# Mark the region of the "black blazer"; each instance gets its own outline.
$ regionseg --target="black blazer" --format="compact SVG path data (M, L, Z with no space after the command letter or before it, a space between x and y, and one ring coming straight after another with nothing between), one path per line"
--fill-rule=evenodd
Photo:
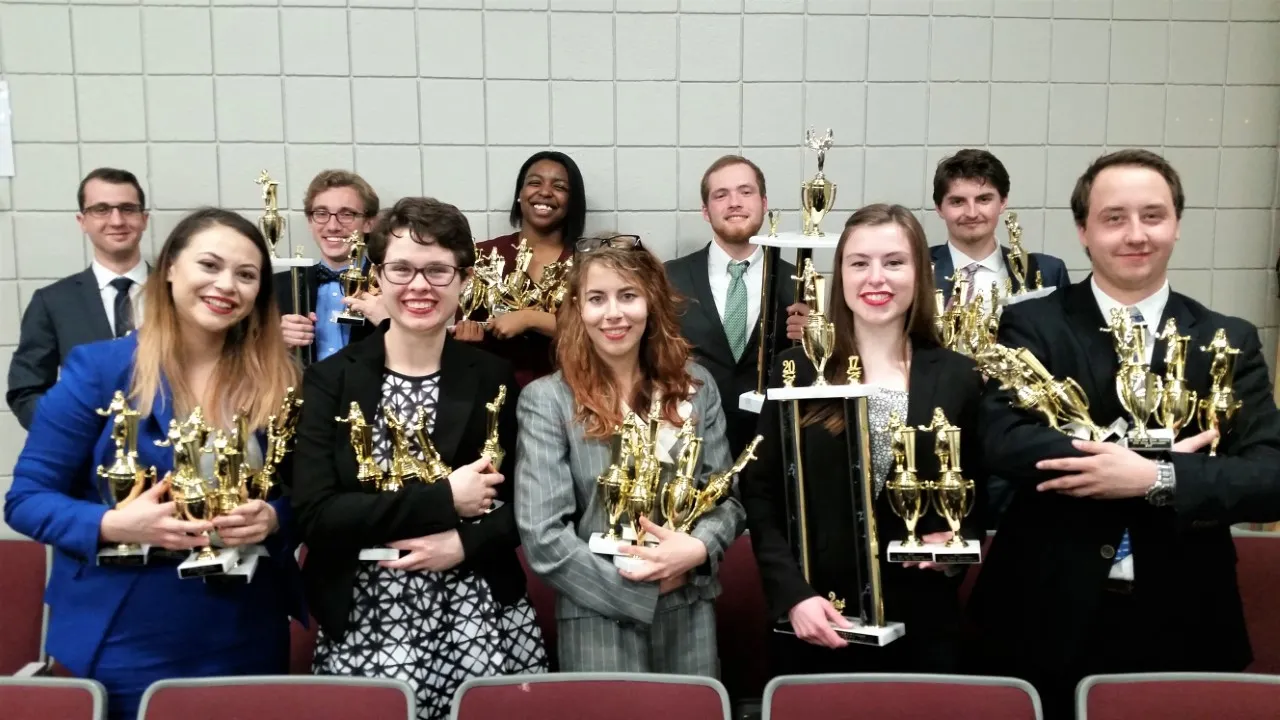
M114 338L114 332L109 324L95 275L91 267L35 291L22 317L19 341L10 363L6 401L24 429L29 429L39 399L57 382L59 369L70 350L79 345Z
M305 299L305 304L301 304L302 316L315 311L318 293L317 265L301 268L299 299ZM294 314L294 298L290 269L273 274L273 281L276 300L281 315ZM376 333L377 326L369 320L359 325L352 326L348 344L353 344ZM305 364L309 364L314 361L317 343L313 342Z
M993 381L983 405L986 455L990 470L1011 481L1015 492L976 584L971 607L985 634L984 643L1028 672L1057 672L1080 656L1079 640L1094 622L1112 562L1110 556L1128 527L1135 561L1135 598L1156 628L1168 628L1167 646L1151 654L1167 658L1167 665L1149 670L1240 670L1252 659L1236 582L1235 551L1229 528L1232 523L1280 520L1280 422L1256 329L1249 322L1217 313L1173 291L1159 323L1175 317L1180 333L1192 336L1185 377L1191 388L1206 397L1211 356L1200 350L1220 327L1239 351L1233 386L1243 405L1221 441L1219 456L1175 453L1176 499L1171 507L1158 508L1139 498L1120 500L1079 499L1052 492L1037 492L1036 484L1059 475L1034 467L1043 458L1081 455L1066 436L1049 428L1040 416L1013 409L1009 395ZM1055 377L1076 379L1087 396L1093 422L1105 426L1124 414L1114 387L1118 361L1088 279L1045 297L1005 308L998 338L1006 346L1028 348ZM1163 377L1165 342L1156 342L1151 369ZM1185 436L1200 431L1194 423L1181 432Z
M445 463L454 469L477 459L488 432L486 404L496 397L499 385L506 384L507 394L500 416L500 438L506 453L501 469L506 479L498 486L498 496L505 504L477 521L461 521L455 511L449 483L412 484L397 492L372 492L362 487L356 477L356 457L350 444L348 427L334 419L346 415L351 402L356 402L370 424L378 413L385 362L384 334L391 321L386 321L369 337L310 367L304 376L302 409L297 434L292 494L296 522L308 552L302 572L312 610L326 634L340 638L346 630L360 548L457 529L467 558L461 567L482 574L499 602L510 604L524 595L525 577L515 551L519 543L513 508L513 470L517 461L516 406L520 395L509 363L447 337L441 359L441 379L432 439Z
M720 394L725 415L731 454L736 457L755 434L758 416L753 413L739 409L739 395L756 390L759 337L759 323L753 327L743 356L735 361L710 288L708 272L708 245L697 251L665 263L669 278L675 288L688 301L681 318L682 336L692 344L697 361L712 374ZM794 265L779 259L773 281L773 291L778 311L773 319L775 354L793 345L786 337L786 307L794 303Z
M1028 258L1027 281L1034 286L1036 273L1040 271L1044 286L1062 289L1070 284L1070 278L1064 262L1055 256L1030 251ZM942 244L930 247L931 258L934 266L935 282L937 288L943 291L944 299L949 301L953 288L953 282L948 279L956 273L948 244ZM1010 269L1010 249L1001 245L1001 251L1005 267L1014 285L1015 292L1022 289Z
M767 401L760 416L759 433L765 437L740 486L749 532L761 577L769 614L772 620L783 620L794 605L818 594L805 578L788 536L788 505L778 401ZM962 524L962 534L978 541L984 533L985 473L978 427L982 380L972 360L944 348L913 342L913 358L909 372L908 424L917 427L929 424L936 406L942 408L949 421L961 428L961 462L965 478L975 480L974 508ZM806 492L811 538L811 573L815 584L827 588L855 575L852 550L857 546L856 530L849 520L853 491L848 481L849 460L842 435L834 435L817 423L803 428ZM940 571L906 567L883 560L888 542L905 538L905 524L892 512L887 492L881 492L875 503L886 619L906 623L908 637L917 648L938 636L959 633L960 617L958 590L964 575L948 576ZM816 373L800 347L780 354L772 371L770 387L781 386L781 360L796 360L796 386L810 385ZM938 467L931 433L917 433L917 469L922 479L937 479ZM930 509L916 526L919 535L949 529L943 519ZM816 401L800 403L801 414L813 407Z

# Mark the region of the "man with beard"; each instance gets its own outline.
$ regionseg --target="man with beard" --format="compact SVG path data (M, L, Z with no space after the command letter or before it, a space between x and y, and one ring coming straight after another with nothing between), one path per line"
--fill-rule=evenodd
M943 290L945 299L950 303L954 279L964 276L969 279L969 297L959 299L966 302L975 296L989 293L993 282L1004 292L1006 280L1012 279L1014 292L1022 289L1009 270L1009 249L1000 246L996 239L996 229L1007 206L1011 178L1000 160L988 151L977 149L964 149L940 162L935 171L933 195L936 211L947 226L948 242L931 248L937 287ZM1065 288L1070 282L1065 264L1058 258L1040 253L1029 253L1026 281L1034 288L1036 273L1040 271L1044 287Z
M144 193L136 176L129 171L111 168L96 168L79 183L77 221L93 246L93 260L89 268L35 291L23 315L18 346L13 355L9 371L7 401L23 428L29 428L39 400L56 382L61 363L74 346L125 336L142 317L140 305L142 290L150 269L142 260L140 242L149 220Z
M696 252L665 263L672 283L688 302L681 320L682 334L693 346L698 362L711 372L723 402L732 455L738 455L754 435L759 416L739 408L739 396L756 388L759 334L758 330L763 251L749 240L759 234L768 207L764 174L756 164L742 156L726 155L715 161L704 173L701 183L702 215L711 225L713 240ZM808 308L802 303L794 303L794 264L778 260L772 291L785 309L773 320L775 342L780 351L788 339L798 340Z

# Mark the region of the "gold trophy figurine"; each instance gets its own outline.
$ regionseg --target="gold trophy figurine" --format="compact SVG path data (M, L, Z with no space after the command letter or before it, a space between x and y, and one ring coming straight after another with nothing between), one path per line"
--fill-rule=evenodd
M362 233L357 229L345 241L349 248L348 253L349 267L338 275L346 297L354 297L374 288L374 282L371 275L363 271L367 245ZM364 314L354 307L348 307L336 317L338 324L361 325L367 320Z
M975 497L975 482L963 478L960 455L961 443L961 429L949 423L941 407L935 409L930 425L919 427L923 431L935 433L935 453L939 461L939 478L930 484L934 510L947 522L953 536L940 546L933 548L934 562L961 563L975 563L981 560L980 548L971 545L961 534L961 521L971 512Z
M907 533L904 540L891 542L887 551L889 562L933 561L932 553L917 553L924 546L916 532L916 526L928 503L929 483L919 481L916 468L916 429L903 423L897 412L893 411L883 431L888 433L894 461L894 471L883 489L888 492L892 511L905 522Z
M814 270L811 258L806 258L801 275L792 278L803 281L805 303L809 306L810 311L803 329L802 346L807 358L814 364L817 374L813 386L824 386L829 384L825 377L825 366L834 349L835 339L835 331L833 323L825 317L826 299L824 290L825 278Z
M1025 348L1012 349L994 342L974 357L980 371L987 377L1001 381L1000 389L1012 391L1015 407L1037 412L1043 416L1050 427L1070 436L1085 434L1092 440L1104 441L1112 431L1100 427L1091 420L1087 397L1074 378L1055 379L1033 354Z
M607 526L605 533L594 533L589 542L590 550L600 554L616 554L621 537L619 526L625 507L634 460L633 449L635 441L633 431L632 416L627 416L621 426L616 426L611 440L611 460L609 466L597 479L597 487Z
M676 471L673 479L665 484L661 492L661 506L666 527L672 529L692 524L693 514L698 506L699 494L697 486L697 473L700 464L703 440L695 435L693 421L690 417L684 423L678 435L681 449L676 460Z
M777 235L778 222L780 217L780 212L776 210L769 210L767 214L769 225L769 237L776 237Z
M124 392L117 389L108 408L95 410L99 416L111 417L112 428L111 436L115 446L114 460L109 467L99 465L96 472L98 477L105 481L99 489L102 498L111 504L114 509L121 509L147 489L148 485L155 479L156 471L155 467L143 468L138 464L137 447L139 413L128 406ZM97 565L126 565L131 566L146 565L150 548L131 543L121 543L113 548L104 548L97 553Z
M832 145L833 137L831 129L827 129L825 136L819 136L811 127L806 133L805 146L817 152L817 172L813 178L802 183L801 203L802 209L803 235L811 237L824 237L820 225L823 218L830 210L836 197L837 185L825 179L824 168L826 153Z
M357 402L351 402L347 417L334 417L336 422L350 425L350 443L357 461L357 479L363 485L375 490L380 490L383 482L383 471L374 458L372 428L367 422Z
M506 453L499 443L499 429L500 411L506 399L506 385L500 385L497 395L494 400L486 404L488 423L488 433L480 454L489 460L495 472L499 472Z
M284 235L285 227L285 218L279 213L278 200L278 182L272 180L267 170L263 169L255 184L262 185L262 197L264 205L264 213L259 220L259 228L263 234L270 250L271 258L277 258L277 244Z
M657 496L658 486L661 474L661 465L657 452L658 431L661 421L661 399L655 395L649 411L649 426L637 448L634 478L630 485L626 500L626 508L631 531L636 545L644 545L647 539L640 519L652 516Z
M1167 430L1148 430L1148 423L1157 413L1163 393L1163 385L1160 377L1150 371L1150 366L1146 359L1146 330L1144 325L1134 323L1123 309L1115 308L1111 312L1110 324L1105 329L1112 334L1113 342L1121 364L1115 378L1117 394L1121 404L1133 421L1134 428L1126 435L1127 446L1138 452L1167 452L1172 446L1172 434Z
M764 438L757 434L728 469L711 474L704 488L697 496L696 506L685 521L676 525L677 531L687 533L698 519L716 507L731 492L734 480L742 471L750 461L756 459L755 450Z
M1214 429L1219 431L1219 436L1212 441L1209 454L1215 457L1223 432L1222 424L1230 422L1243 403L1235 398L1232 385L1234 374L1234 364L1240 350L1231 346L1224 329L1219 328L1208 346L1201 346L1201 350L1212 354L1210 373L1210 391L1208 396L1199 402L1199 417L1202 430Z
M422 479L421 465L410 444L410 434L413 428L407 427L404 423L389 406L383 405L382 410L387 433L391 441L392 455L388 470L383 477L379 490L387 492L396 492L413 482Z
M1165 356L1166 372L1156 420L1165 428L1169 430L1174 438L1195 418L1198 404L1197 393L1189 388L1185 381L1185 368L1191 336L1178 334L1175 319L1171 317L1167 321L1158 338L1166 342L1166 352Z
M266 431L266 448L264 454L264 463L262 469L255 474L248 487L248 498L267 500L274 483L273 479L280 464L291 450L303 402L295 387L288 387L277 413L269 416Z
M421 465L421 480L429 484L447 480L453 471L443 460L426 429L426 417L425 410L420 407L415 414L415 418L408 430L415 438L423 459Z

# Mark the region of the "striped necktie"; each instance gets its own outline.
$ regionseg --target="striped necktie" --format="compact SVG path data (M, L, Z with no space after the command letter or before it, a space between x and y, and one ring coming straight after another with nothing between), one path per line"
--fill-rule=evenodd
M747 289L743 278L750 261L731 261L728 266L728 271L731 277L727 293L724 317L725 330L735 361L741 357L747 342Z

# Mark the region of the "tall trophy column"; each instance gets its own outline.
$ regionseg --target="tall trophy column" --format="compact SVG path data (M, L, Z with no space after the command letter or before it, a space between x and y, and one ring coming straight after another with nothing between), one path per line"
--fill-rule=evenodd
M283 258L278 256L277 245L285 236L286 225L285 218L279 213L278 200L278 182L272 179L265 168L255 183L262 186L264 212L258 222L270 250L273 274L289 270L292 307L280 309L298 315L307 316L311 311L311 296L304 269L318 264L318 260L303 257L303 246L296 246L293 258ZM294 356L304 365L309 365L314 359L312 346L293 348Z

